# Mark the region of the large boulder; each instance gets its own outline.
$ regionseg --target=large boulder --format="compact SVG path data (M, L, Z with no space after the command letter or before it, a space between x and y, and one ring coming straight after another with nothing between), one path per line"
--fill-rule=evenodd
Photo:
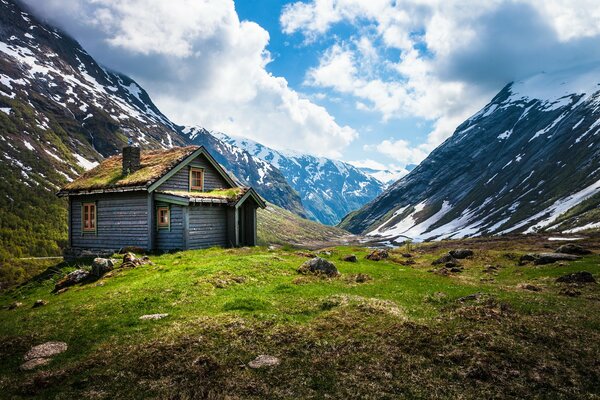
M78 269L68 274L60 280L55 284L54 293L64 288L69 287L82 282L90 277L90 272L82 269Z
M366 259L373 261L378 261L389 258L389 254L387 250L385 249L374 249L370 254L366 256Z
M575 255L587 255L592 253L591 251L582 247L578 245L569 243L570 244L565 244L560 246L556 251L556 253L568 254Z
M304 274L313 273L311 274L325 275L331 277L335 277L341 275L333 263L320 257L316 257L312 259L305 262L299 267L298 272Z
M454 265L459 265L459 264L458 260L451 255L450 254L446 254L432 262L432 265L446 264L450 263Z
M595 279L591 273L586 271L581 271L573 273L564 275L556 279L556 282L561 283L596 283Z
M114 267L114 263L112 259L102 258L94 258L92 266L92 274L97 277L100 277L108 272L112 271Z
M474 253L473 251L469 249L457 249L449 251L449 254L456 259L463 259L471 257L475 254Z
M528 262L532 262L536 265L541 265L553 263L559 261L572 261L577 260L581 258L580 256L558 253L532 253L521 256L519 263L522 265Z
M350 255L344 256L342 259L342 261L351 262L356 262L358 261L356 255L352 254Z

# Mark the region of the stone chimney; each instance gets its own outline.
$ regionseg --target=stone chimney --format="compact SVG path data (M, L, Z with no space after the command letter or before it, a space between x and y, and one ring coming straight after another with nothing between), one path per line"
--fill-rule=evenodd
M123 148L122 167L122 171L123 175L128 175L133 173L141 168L141 152L140 148L132 145Z

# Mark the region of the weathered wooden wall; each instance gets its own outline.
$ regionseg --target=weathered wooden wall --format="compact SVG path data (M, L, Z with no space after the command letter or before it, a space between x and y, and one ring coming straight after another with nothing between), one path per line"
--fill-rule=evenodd
M147 248L149 243L148 210L148 193L118 193L84 196L73 196L70 204L71 234L71 246L79 248L100 249L117 249L127 246L133 246ZM96 202L96 232L82 233L82 203Z
M170 190L178 190L189 191L189 172L191 167L204 169L204 190L207 191L231 187L227 182L208 161L205 156L200 155L193 162L176 173L160 186L157 190L161 191Z
M220 246L227 247L227 215L225 206L215 205L193 205L189 207L189 216L188 249L194 249L205 248L215 246Z

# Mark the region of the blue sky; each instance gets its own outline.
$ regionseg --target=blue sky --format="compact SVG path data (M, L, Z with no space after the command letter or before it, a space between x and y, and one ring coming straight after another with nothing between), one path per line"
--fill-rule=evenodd
M481 108L507 83L544 72L600 63L600 8L595 0L496 0L483 2L472 0L311 0L293 1L257 0L247 1L215 0L24 0L36 14L53 22L71 34L103 65L131 76L145 88L162 111L176 123L199 126L250 139L278 149L287 149L383 168L396 168L419 162L450 135L458 125Z

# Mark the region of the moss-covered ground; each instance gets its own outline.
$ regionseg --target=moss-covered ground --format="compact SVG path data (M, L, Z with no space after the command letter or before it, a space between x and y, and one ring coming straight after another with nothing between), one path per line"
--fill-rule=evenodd
M592 255L575 262L535 266L517 266L518 256L534 245L507 240L486 246L481 243L441 243L393 250L389 259L377 262L364 259L370 250L359 247L335 247L320 255L336 264L342 275L336 279L297 274L297 268L312 254L288 247L272 248L214 249L150 256L153 265L116 270L96 282L75 286L60 294L51 294L55 281L77 266L60 264L40 278L0 294L0 397L5 398L246 398L452 398L478 399L487 398L598 398L600 394L600 291L597 283L568 288L579 296L562 295L567 287L554 281L559 275L585 270L600 278L600 256ZM34 371L20 371L24 355L31 346L52 340L67 342L68 350ZM445 276L432 272L431 262L450 248L472 244L476 256L463 262L465 271ZM249 368L248 363L260 354L277 356L282 364L262 369ZM143 314L168 313L162 320L139 320ZM349 253L358 256L356 264L340 260ZM43 307L31 308L38 298L49 302ZM8 306L17 300L22 306L9 311ZM535 286L539 291L525 289L526 283ZM414 257L402 257L408 249ZM474 299L462 298L478 292Z

